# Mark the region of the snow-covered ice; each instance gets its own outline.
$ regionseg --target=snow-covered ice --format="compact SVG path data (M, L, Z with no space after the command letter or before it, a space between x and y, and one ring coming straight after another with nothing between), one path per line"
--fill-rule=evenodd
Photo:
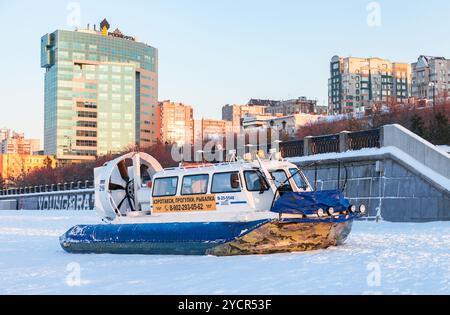
M218 294L450 294L450 223L444 222L425 224L402 224L366 222L357 222L346 246L313 252L260 256L217 258L213 257L85 255L66 254L59 246L58 237L75 224L100 223L94 212L66 212L0 211L0 294Z

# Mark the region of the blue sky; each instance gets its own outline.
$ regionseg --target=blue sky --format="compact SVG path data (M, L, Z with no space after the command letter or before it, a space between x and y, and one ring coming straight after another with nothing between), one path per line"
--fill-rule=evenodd
M443 0L413 1L401 0L378 1L381 9L381 26L371 28L367 23L367 5L372 1L360 0L325 1L279 0L203 0L97 1L78 1L81 9L81 25L96 24L106 16L113 28L118 27L126 34L137 36L140 40L158 48L160 67L159 98L183 102L194 105L196 117L220 118L222 105L229 103L245 103L251 98L286 99L304 95L326 104L329 61L333 55L377 56L403 62L414 62L420 54L437 55L450 57L450 2ZM14 1L0 0L0 23L2 31L0 85L0 125L23 131L29 136L41 138L43 131L43 71L39 64L40 36L57 29L72 29L67 25L68 5L71 1Z

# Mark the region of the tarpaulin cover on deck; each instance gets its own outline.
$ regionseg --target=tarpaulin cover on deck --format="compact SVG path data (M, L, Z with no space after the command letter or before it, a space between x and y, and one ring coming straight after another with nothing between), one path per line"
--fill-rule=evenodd
M302 214L307 215L316 214L318 209L322 209L326 211L328 208L333 207L337 213L348 209L351 203L346 199L341 191L337 190L331 190L329 191L321 191L301 193L292 192L286 193L276 201L272 210L274 212L284 214Z

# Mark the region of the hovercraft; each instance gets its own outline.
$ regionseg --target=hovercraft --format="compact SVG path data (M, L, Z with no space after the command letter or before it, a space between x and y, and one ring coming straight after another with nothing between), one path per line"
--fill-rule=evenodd
M222 256L268 254L316 250L344 244L351 231L353 221L366 212L365 205L351 205L340 190L314 191L303 172L295 165L282 159L279 154L274 154L268 159L262 159L258 156L219 164L197 165L181 165L177 168L163 169L156 159L146 153L129 153L94 170L95 194L95 208L105 224L93 225L76 225L59 238L63 249L69 253L92 254L196 255L209 255Z

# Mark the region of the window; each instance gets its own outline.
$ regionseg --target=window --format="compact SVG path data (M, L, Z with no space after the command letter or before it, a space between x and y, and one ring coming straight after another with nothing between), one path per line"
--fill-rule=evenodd
M207 192L209 177L209 175L193 175L191 176L186 176L183 178L183 182L181 194L184 195L193 195L206 194Z
M97 137L97 132L95 131L89 131L77 130L76 135L79 137Z
M166 197L175 196L177 191L178 179L178 177L171 177L167 178L159 178L155 180L153 192L153 197Z
M245 181L246 181L247 190L251 192L254 191L267 191L269 188L269 184L268 186L267 182L263 176L260 171L248 171L244 172Z
M76 146L83 147L96 147L97 145L97 141L85 140L76 140Z
M308 187L307 183L306 182L302 176L299 170L295 168L291 168L290 171L291 175L295 182L298 188L303 189L307 189Z
M77 102L77 107L82 108L96 109L97 107L98 106L94 103L86 102Z
M277 188L281 187L282 185L290 187L290 185L288 181L287 182L288 178L286 174L283 170L279 170L277 171L271 172L271 174Z
M213 180L212 184L211 193L234 193L241 192L241 187L238 172L234 172L230 173L218 173L213 175Z
M83 118L97 118L97 113L93 112L89 112L79 111L77 112L78 116L78 117Z

